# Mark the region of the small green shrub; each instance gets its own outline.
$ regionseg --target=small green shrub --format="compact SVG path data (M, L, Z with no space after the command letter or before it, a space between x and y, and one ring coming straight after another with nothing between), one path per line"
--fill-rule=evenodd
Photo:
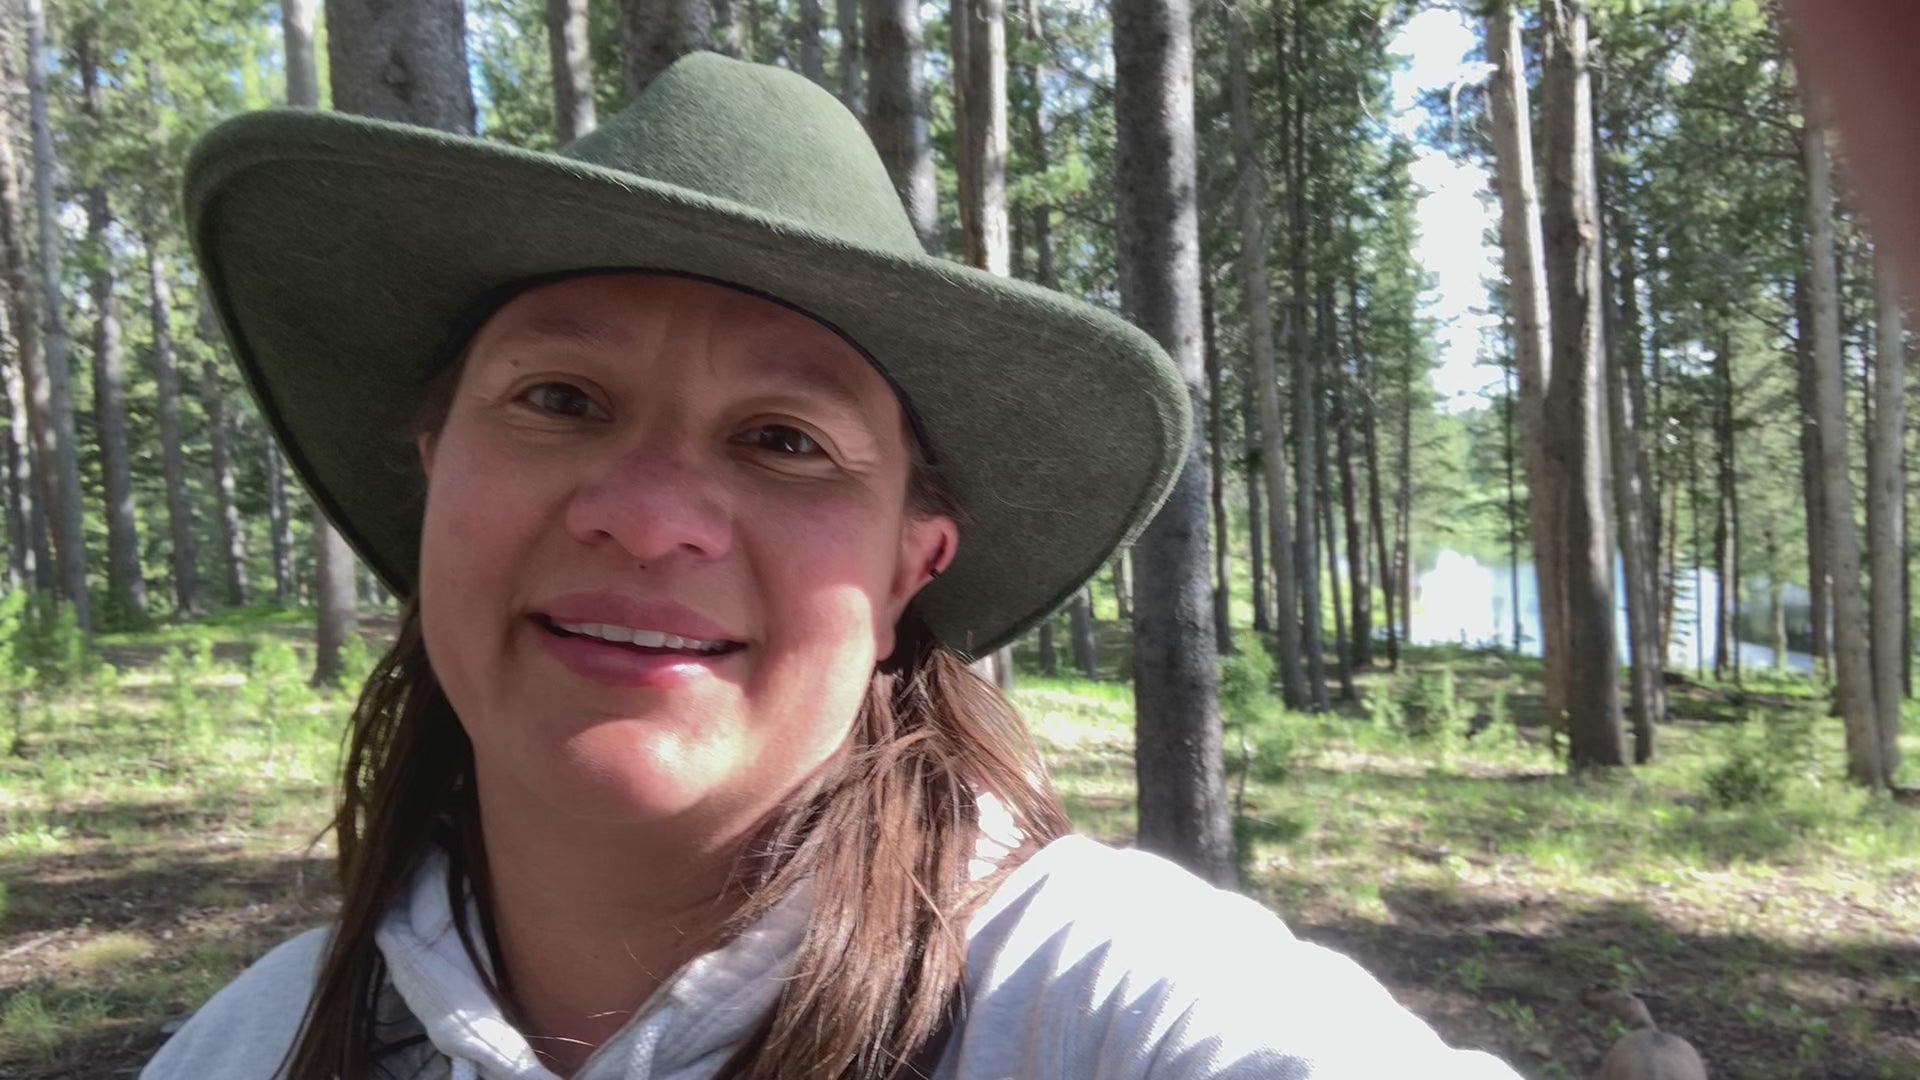
M1714 804L1724 809L1746 806L1775 805L1780 801L1786 772L1777 761L1771 760L1766 750L1746 738L1737 738L1720 762L1708 770L1705 776L1709 796Z
M1234 654L1221 656L1219 663L1220 678L1219 685L1222 716L1229 725L1253 725L1269 717L1276 705L1272 690L1275 667L1273 658L1265 642L1256 639Z
M1404 733L1413 739L1428 739L1457 732L1462 724L1461 708L1457 696L1455 677L1451 667L1442 667L1433 672L1421 672L1406 689L1399 704L1400 726Z

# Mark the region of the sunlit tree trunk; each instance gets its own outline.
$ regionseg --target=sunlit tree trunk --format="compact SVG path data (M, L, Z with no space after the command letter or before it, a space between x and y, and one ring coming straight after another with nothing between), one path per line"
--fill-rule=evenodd
M1328 393L1317 393L1313 401L1314 425L1323 435L1316 442L1313 478L1320 517L1319 524L1329 589L1329 599L1335 622L1334 656L1341 701L1356 700L1349 638L1337 554L1337 536L1332 503L1334 491L1331 479L1329 439L1324 436L1328 426ZM1339 366L1333 346L1331 285L1325 285L1315 307L1314 351L1318 354L1316 368L1336 374Z
M861 0L836 0L836 19L840 37L839 58L839 95L843 104L858 118L864 114L864 83L861 17Z
M1867 514L1869 571L1871 580L1871 655L1881 785L1890 785L1899 763L1898 733L1904 693L1906 607L1902 582L1906 559L1903 547L1906 492L1904 446L1906 413L1904 406L1906 348L1903 304L1899 284L1885 255L1876 251L1877 305L1877 344L1873 364L1873 400L1867 452Z
M1350 656L1352 668L1366 668L1372 665L1372 589L1368 571L1369 556L1354 468L1354 436L1352 415L1356 408L1351 364L1343 357L1336 341L1332 354L1339 358L1333 388L1334 431L1336 439L1336 464L1344 516L1347 570L1351 586ZM1357 325L1349 318L1347 341L1351 353L1356 356L1363 347ZM1330 310L1328 317L1330 325L1337 326L1337 320Z
M1845 410L1845 383L1840 352L1839 301L1834 252L1832 174L1824 127L1811 106L1804 128L1811 304L1814 333L1814 387L1825 500L1825 526L1833 597L1832 630L1837 701L1846 732L1849 777L1860 784L1881 788L1888 782L1879 751L1877 712L1869 651L1867 619L1861 585L1859 542L1855 517Z
M1810 605L1810 645L1817 677L1826 681L1832 679L1830 621L1831 601L1827 563L1829 548L1825 525L1826 505L1816 391L1815 338L1811 284L1807 275L1801 273L1794 281L1796 387L1800 430L1800 468L1803 494Z
M1546 711L1550 725L1562 730L1568 706L1566 676L1567 646L1560 492L1549 451L1552 434L1547 411L1551 342L1544 243L1534 161L1527 76L1519 26L1510 0L1496 0L1489 7L1486 22L1487 55L1495 68L1488 97L1496 170L1496 186L1501 204L1501 243L1511 316L1531 534L1540 613Z
M1712 422L1714 441L1715 484L1713 546L1714 571L1719 581L1716 598L1716 631L1714 637L1714 677L1725 678L1735 671L1737 644L1737 593L1739 588L1736 546L1734 415L1731 334L1722 326L1712 362L1713 395Z
M1266 555L1266 526L1262 492L1265 483L1264 470L1257 465L1258 454L1254 450L1261 429L1255 403L1254 377L1250 371L1243 374L1241 401L1241 419L1245 454L1243 461L1251 585L1250 596L1253 612L1253 629L1260 633L1273 632L1273 623L1269 614Z
M1140 847L1172 857L1207 880L1229 886L1237 880L1224 782L1216 652L1209 622L1206 461L1197 429L1172 494L1133 548L1140 561L1134 619L1133 661ZM1122 304L1129 316L1166 348L1186 384L1196 424L1204 414L1200 326L1199 267L1191 25L1187 0L1117 0L1113 6L1118 247Z
M1646 516L1645 464L1639 434L1643 416L1631 390L1631 372L1641 364L1641 331L1633 240L1623 227L1615 251L1620 271L1619 282L1607 311L1619 313L1617 324L1607 337L1606 376L1610 447L1618 545L1621 551L1628 620L1629 709L1636 764L1649 763L1655 755L1655 723L1664 719L1664 690L1654 571L1656 558Z
M1553 433L1551 478L1562 486L1557 502L1564 556L1565 677L1570 767L1625 765L1614 626L1613 573L1604 481L1604 441L1600 413L1602 364L1599 230L1585 12L1577 0L1543 0L1542 19L1546 44L1542 81L1547 190L1543 205L1543 234L1548 272L1552 358L1547 407Z
M0 250L4 255L7 325L14 348L5 369L9 424L7 433L10 504L19 516L22 536L9 546L10 570L23 583L44 593L53 593L57 581L49 536L45 492L52 457L45 452L50 440L44 407L48 399L37 303L29 265L24 200L16 154L13 110L0 108ZM0 85L14 101L24 95L20 60L16 52L19 10L12 4L0 4Z
M280 0L285 47L287 100L290 105L312 108L319 107L320 93L314 38L316 0Z
M546 19L557 138L563 144L592 132L598 125L593 89L593 76L589 37L588 0L546 0ZM817 54L817 20L815 42Z
M1309 232L1307 116L1305 21L1302 7L1294 5L1290 16L1275 8L1276 35L1289 35L1280 46L1277 80L1282 104L1282 170L1288 196L1289 253L1291 292L1284 326L1290 361L1289 387L1294 455L1294 547L1292 553L1301 622L1301 648L1305 664L1306 692L1303 706L1320 712L1328 709L1323 632L1323 608L1320 597L1318 509L1316 505L1317 376L1309 345Z
M1092 679L1099 677L1099 671L1090 590L1090 586L1082 586L1069 602L1069 627L1075 667L1085 678Z
M24 0L28 35L27 61L33 148L35 201L39 238L40 289L46 397L43 458L51 467L52 491L48 503L62 598L73 607L77 623L83 630L92 626L87 584L87 560L81 514L81 493L67 336L62 308L62 264L54 183L56 169L48 98L44 8L41 0Z
M865 114L868 132L879 152L925 251L938 254L940 244L934 164L930 140L930 106L925 71L925 47L918 6L913 0L864 0L863 9L867 79Z
M1203 313L1202 318L1207 409L1208 455L1210 485L1209 500L1213 526L1213 613L1217 647L1223 655L1235 652L1230 615L1231 576L1230 537L1225 495L1227 464L1225 457L1225 423L1222 399L1224 392L1216 338L1214 296L1211 275L1202 272Z
M1397 671L1399 662L1400 628L1396 616L1397 604L1396 581L1388 534L1389 521L1384 509L1377 416L1379 397L1374 380L1374 371L1365 336L1357 281L1349 278L1349 312L1354 343L1356 380L1361 407L1361 432L1364 449L1368 491L1367 495L1381 589L1389 668Z
M1269 539L1267 554L1271 563L1277 658L1284 701L1289 708L1303 708L1310 702L1303 665L1299 607L1294 580L1293 545L1286 448L1281 418L1268 279L1266 218L1263 203L1266 188L1254 142L1241 12L1229 13L1230 121L1237 168L1244 315L1252 360L1252 378L1258 403L1261 470L1266 483Z

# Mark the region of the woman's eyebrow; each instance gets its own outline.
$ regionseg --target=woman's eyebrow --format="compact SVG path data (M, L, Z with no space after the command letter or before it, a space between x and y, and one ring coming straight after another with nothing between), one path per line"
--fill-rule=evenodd
M532 316L523 324L506 331L501 337L502 341L515 343L549 341L557 341L579 345L589 349L614 349L620 347L628 337L613 323L560 312L547 312Z

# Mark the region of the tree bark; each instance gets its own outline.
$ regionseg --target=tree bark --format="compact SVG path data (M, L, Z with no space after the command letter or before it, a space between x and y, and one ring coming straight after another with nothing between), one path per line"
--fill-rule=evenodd
M1797 276L1794 283L1796 385L1800 425L1800 458L1808 570L1810 611L1809 649L1813 656L1817 679L1832 679L1830 628L1831 601L1827 563L1829 546L1825 526L1826 521L1824 479L1826 471L1821 460L1821 442L1816 390L1817 375L1814 354L1815 333L1810 279L1804 274Z
M1087 679L1097 679L1099 675L1090 590L1090 586L1083 586L1074 595L1069 604L1070 634L1075 666Z
M822 44L823 11L821 0L799 0L798 31L801 73L819 85L828 87Z
M744 46L742 26L735 13L733 0L709 0L705 6L710 26L711 50L735 59L750 55ZM706 47L696 42L693 47L675 54L668 62L686 53ZM665 64L659 70L665 70Z
M4 389L7 405L4 462L6 507L7 589L30 589L35 586L36 558L33 529L36 501L33 489L32 452L24 366L21 361L19 339L10 324L6 328L13 348L0 367L0 388ZM0 321L11 322L10 305L0 312Z
M1655 758L1655 724L1665 719L1664 684L1653 569L1658 555L1653 551L1646 518L1645 464L1640 449L1639 427L1642 417L1630 388L1630 372L1641 363L1641 337L1633 243L1623 227L1616 251L1620 268L1620 283L1608 312L1618 312L1617 332L1608 334L1607 383L1610 447L1618 539L1627 594L1630 706L1635 764L1647 764ZM1624 222L1624 212L1615 219Z
M1282 103L1282 170L1288 197L1289 252L1291 291L1284 325L1289 354L1295 503L1293 560L1302 630L1300 645L1305 659L1306 697L1303 706L1322 713L1329 708L1320 592L1315 468L1317 429L1317 375L1309 354L1309 215L1307 195L1307 107L1304 8L1295 5L1291 13L1291 40L1281 46L1277 75ZM1288 18L1275 8L1276 34L1286 34Z
M557 138L561 144L566 144L597 129L597 116L593 88L593 75L589 36L588 0L546 0L546 19ZM814 39L816 54L818 46L818 27L816 18ZM814 4L817 16L817 0L808 0Z
M1712 419L1715 453L1715 510L1713 540L1713 559L1719 584L1716 597L1716 628L1714 644L1714 674L1717 679L1727 678L1735 669L1737 649L1737 594L1739 586L1735 545L1736 514L1735 507L1734 417L1731 334L1723 325L1712 365L1713 390Z
M1235 652L1230 613L1231 576L1230 537L1225 495L1226 474L1224 417L1222 402L1224 391L1217 345L1214 297L1211 274L1202 272L1203 313L1202 317L1209 455L1210 508L1213 525L1213 613L1217 648L1223 655Z
M1356 701L1345 605L1340 580L1337 537L1332 503L1333 493L1329 455L1328 440L1322 438L1318 443L1315 470L1317 500L1320 510L1325 564L1328 576L1330 606L1334 615L1335 633L1334 643L1335 669L1340 688L1340 700ZM1316 414L1324 413L1324 401L1316 404ZM1324 431L1324 416L1320 416L1321 424ZM1318 337L1323 343L1326 339L1324 334Z
M1568 707L1566 624L1560 487L1548 449L1552 437L1547 408L1552 330L1548 308L1548 289L1540 201L1535 179L1528 88L1520 31L1511 0L1498 0L1490 6L1486 24L1488 58L1496 65L1489 93L1498 192L1501 204L1501 242L1511 316L1528 495L1528 510L1540 611L1546 710L1550 726L1563 730Z
M1229 15L1230 124L1237 167L1244 313L1253 364L1252 379L1258 404L1262 471L1266 484L1270 558L1273 583L1277 658L1285 705L1296 710L1307 706L1309 699L1302 658L1301 626L1292 559L1293 544L1286 449L1282 429L1268 279L1266 225L1263 203L1266 188L1254 141L1245 55L1245 35L1238 13Z
M1137 721L1136 760L1140 847L1167 855L1205 879L1227 887L1237 880L1224 783L1216 653L1208 624L1207 467L1197 429L1172 495L1134 546L1141 563L1134 623L1133 667ZM1204 414L1202 361L1199 352L1199 268L1191 26L1187 0L1117 0L1113 7L1118 244L1122 304L1131 318L1165 347L1185 381L1196 424Z
M387 0L327 0L325 11L333 108L339 111L468 134L474 127L475 109L466 62L463 0L418 0L398 4Z
M1329 327L1333 329L1335 344L1331 355L1337 359L1332 405L1341 506L1344 512L1347 569L1351 587L1350 651L1352 668L1369 668L1372 664L1372 590L1368 572L1369 558L1354 467L1353 397L1352 368L1336 343L1338 321L1331 309L1334 302L1329 291L1327 302ZM1362 347L1357 325L1351 320L1351 311L1346 335L1350 354L1356 356Z
M1543 231L1547 258L1553 355L1547 406L1554 434L1552 478L1563 485L1558 503L1564 548L1566 676L1570 767L1625 765L1614 629L1613 573L1604 488L1604 457L1600 410L1601 334L1599 232L1585 10L1577 0L1543 0L1542 19L1547 45L1541 85L1547 149Z
M201 398L205 409L215 486L217 514L221 533L225 603L230 607L243 607L249 602L246 566L245 530L237 508L236 486L231 451L231 425L226 406L226 398L217 364L211 350L203 366ZM204 317L208 309L203 305L203 327L212 320ZM208 341L216 340L208 329ZM324 610L321 621L326 622Z
M1867 512L1869 572L1871 581L1871 657L1880 776L1877 786L1890 786L1899 764L1898 730L1904 696L1905 636L1908 614L1904 600L1905 463L1904 446L1906 417L1904 403L1906 349L1903 304L1899 286L1886 254L1876 251L1877 341L1873 364L1873 402L1867 450Z
M10 568L28 586L49 595L58 587L48 528L46 492L52 460L45 407L49 400L34 282L29 268L24 199L15 152L16 137L12 109L0 108L0 250L4 255L7 313L14 350L7 372L10 505L17 505L23 534L17 545L10 545ZM0 70L8 97L17 101L24 93L16 50L18 9L12 4L0 4Z
M856 117L864 116L863 61L860 0L836 0L836 18L840 36L839 61L839 95L842 102Z
M1261 429L1255 405L1254 375L1250 371L1242 374L1241 417L1243 437L1242 465L1244 474L1251 585L1250 594L1253 611L1253 629L1259 633L1272 633L1273 623L1269 614L1265 544L1265 517L1262 495L1265 478L1253 447Z
M1814 332L1814 386L1825 499L1825 527L1832 584L1834 664L1838 706L1846 731L1849 777L1860 784L1882 789L1888 781L1879 750L1877 714L1869 649L1845 414L1845 383L1840 352L1839 301L1834 252L1832 173L1824 126L1811 106L1804 128L1811 303Z
M92 257L90 292L94 313L92 365L96 440L100 460L107 539L107 601L110 611L104 622L117 627L140 627L147 620L147 592L141 566L137 519L132 488L128 443L123 332L109 235L114 221L105 177L96 176L86 192L88 244ZM102 113L94 23L85 21L76 32L75 48L83 95L82 112L97 135Z
M264 471L267 485L270 547L275 587L275 604L285 607L295 604L299 598L293 563L292 515L283 462L279 449L269 431L261 439Z
M962 78L958 81L961 152L959 161L960 201L964 262L1003 276L1008 273L1008 224L1006 198L1007 108L1004 0L956 0L955 9L964 12L964 35L955 39L964 42Z
M60 288L62 274L54 180L56 169L49 109L45 52L45 16L42 0L25 0L28 41L28 76L33 145L35 198L39 237L44 347L43 355L47 396L44 459L51 464L52 496L48 501L62 598L73 607L77 624L85 631L92 627L87 583L87 557L82 526L80 486L67 333L63 318Z
M1363 404L1361 432L1364 449L1368 488L1369 513L1376 552L1386 635L1386 648L1390 670L1398 671L1400 635L1396 614L1396 596L1394 566L1389 554L1388 519L1384 511L1377 423L1379 400L1375 385L1371 358L1365 341L1357 281L1349 278L1350 327L1353 334L1357 388Z
M863 0L867 74L866 126L926 252L937 255L940 245L934 165L930 141L930 105L925 73L925 47L918 6L913 0Z
M171 570L175 615L188 618L203 612L199 589L198 560L191 501L187 488L179 411L179 382L176 353L172 331L172 295L158 241L150 237L146 241L153 353L161 429L163 469L172 555Z
M280 0L286 60L286 90L288 103L298 107L317 108L319 104L319 89L314 38L315 15L314 0Z

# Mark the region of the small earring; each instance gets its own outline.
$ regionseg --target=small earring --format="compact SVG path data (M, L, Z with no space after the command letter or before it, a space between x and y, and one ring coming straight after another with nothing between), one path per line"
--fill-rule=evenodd
M930 578L937 579L942 576L943 570L936 566L929 566L927 571Z

